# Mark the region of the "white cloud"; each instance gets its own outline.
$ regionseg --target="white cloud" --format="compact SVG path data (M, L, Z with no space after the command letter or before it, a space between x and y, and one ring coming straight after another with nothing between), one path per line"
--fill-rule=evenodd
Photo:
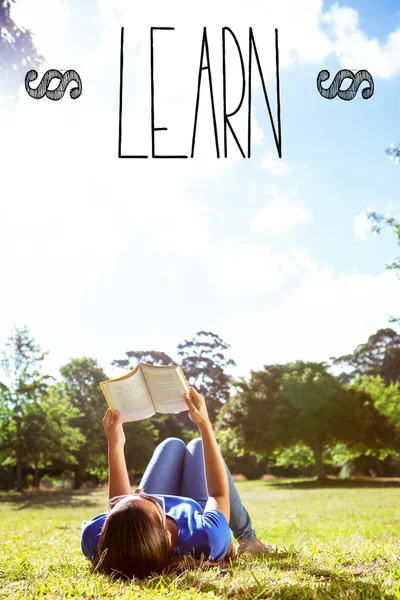
M208 30L211 62L213 66L214 90L217 96L221 95L221 75L219 67L220 28L226 25L226 14L229 13L229 25L237 36L246 62L248 27L252 25L266 80L273 80L275 76L274 27L279 29L280 69L294 64L319 63L334 53L343 67L369 70L374 77L391 78L400 71L400 28L389 33L385 42L367 36L360 27L359 14L355 9L335 4L324 12L322 0L304 0L300 3L292 0L283 0L278 4L257 0L245 6L245 17L241 6L224 1L217 4L212 0L206 0L189 11L182 11L182 0L173 0L166 5L160 0L142 6L139 14L131 0L96 0L99 13L96 23L104 28L98 47L84 51L91 71L100 71L118 65L119 35L114 35L121 25L125 25L125 45L127 53L139 50L138 64L146 64L146 69L136 69L136 89L141 89L139 84L148 83L148 61L149 27L154 24L154 14L158 22L174 26L176 31L159 34L169 36L168 47L164 46L162 54L158 54L157 60L169 60L168 53L175 45L186 50L176 54L169 68L157 76L160 87L170 79L171 86L181 99L196 84L202 29L199 23L206 23ZM78 58L71 43L71 12L67 2L60 0L43 0L40 6L33 9L30 0L19 0L12 8L12 16L18 24L35 32L35 43L40 51L53 62L52 68L71 68L69 61L73 52L75 62ZM236 98L238 91L238 70L228 78L228 98ZM187 110L188 104L186 97L179 105L179 110ZM243 130L245 121L236 118L236 126ZM254 86L260 88L258 76L254 75ZM228 35L227 52L231 51Z
M326 264L320 266L317 261L311 258L307 250L303 248L290 248L288 251L289 254L299 267L304 271L308 272L309 276L312 272L315 275L317 275L321 269L323 270L328 268Z
M209 233L208 205L189 194L183 178L177 178L165 162L148 161L135 166L129 161L118 161L115 155L115 127L108 116L94 110L86 112L84 96L79 102L34 102L25 94L14 118L9 118L9 128L4 128L0 154L0 163L7 166L7 177L2 178L2 198L9 198L8 204L1 203L0 212L1 227L0 254L8 259L2 261L2 276L8 291L2 296L2 317L0 321L0 347L4 342L13 324L28 324L43 346L51 349L58 362L67 361L71 355L91 354L100 358L124 344L127 333L126 316L138 313L142 329L146 328L145 316L153 322L154 302L169 293L165 286L171 267L182 270L188 262L207 253ZM161 324L153 334L155 344L162 330Z
M266 310L244 314L239 314L224 326L230 335L231 351L242 372L248 374L250 369L260 369L263 365L300 359L304 360L319 361L328 360L330 356L338 356L351 352L361 343L380 328L388 326L388 315L399 315L400 297L400 288L398 280L392 272L386 271L377 276L363 274L335 277L334 272L325 265L319 265L299 279L295 290Z
M267 246L251 244L245 240L225 244L210 256L210 283L229 295L234 294L236 298L245 295L264 294L283 288L288 276L297 274L296 262L283 252L273 252Z
M276 231L281 233L289 231L296 227L297 225L308 222L312 219L311 213L297 204L291 197L279 196L276 192L272 192L275 197L261 209L250 222L251 234L259 235L267 231Z
M143 6L139 13L129 0L98 0L99 9L104 16L103 21L105 27L113 17L133 24L135 37L139 43L148 42L148 30L145 25L154 24L154 15L157 15L158 23L172 23L177 30L185 24L188 34L188 39L193 42L195 31L201 23L207 25L209 35L213 28L221 28L227 24L227 14L229 14L229 25L236 35L244 51L248 34L248 27L252 25L260 55L264 58L263 65L267 66L265 73L275 74L275 64L273 50L274 27L278 28L281 35L280 44L280 64L284 68L297 59L309 62L317 62L331 51L330 41L320 29L319 21L322 14L323 0L304 0L300 3L284 0L278 3L266 3L261 0L257 0L245 6L223 0L217 3L213 0L204 0L201 4L193 5L190 11L182 11L183 3L179 0L173 0L166 5L160 0ZM214 31L219 38L221 32ZM191 49L185 45L186 51ZM212 48L217 47L213 43ZM269 48L269 52L263 52ZM272 49L270 44L272 39Z
M37 47L47 58L47 68L76 68L82 76L84 92L79 101L33 101L22 89L19 107L2 129L0 160L3 172L1 195L11 201L1 208L1 234L2 276L7 291L2 296L1 340L5 339L12 324L28 323L44 347L49 347L60 362L87 353L110 359L129 347L161 347L168 351L177 332L197 327L199 318L207 324L214 311L203 299L218 286L225 307L237 299L238 317L232 320L225 338L236 343L238 363L249 365L254 356L266 361L307 356L321 356L350 350L382 322L385 311L396 313L399 301L395 286L383 275L379 277L355 276L336 280L326 265L319 265L305 250L293 249L284 254L246 240L229 243L223 236L214 251L211 225L212 205L219 190L210 186L207 201L197 199L192 178L210 179L230 169L241 159L229 136L229 160L215 158L208 87L203 83L199 116L196 159L177 161L124 161L116 158L120 26L125 25L125 66L124 141L126 152L150 149L149 25L175 26L167 45L156 45L156 116L169 132L158 132L157 144L175 144L177 152L188 153L190 149L203 24L207 24L221 152L222 148L222 110L221 27L229 23L240 43L246 64L248 26L253 28L274 115L275 72L274 27L279 29L280 68L311 63L318 65L334 52L349 66L369 68L373 74L395 74L399 68L398 33L393 32L384 46L361 33L355 13L338 7L329 10L324 23L331 26L331 38L321 30L322 0L238 3L206 1L188 6L180 2L152 2L138 6L128 0L98 0L102 36L95 37L91 22L76 31L73 26L74 15L62 0L44 0L32 9L30 0L20 0L11 8L17 21L34 31ZM287 231L311 219L311 214L290 197L276 195L250 222L251 233L257 235L267 231ZM253 144L264 142L268 152L265 167L276 171L289 166L277 157L266 109L252 115ZM297 291L262 313L247 316L241 304L244 295L256 302L258 295L274 292L297 280ZM239 68L228 73L227 92L230 109L240 96ZM197 266L210 268L209 282L203 278L200 303L193 307L194 298L188 291L198 279ZM240 140L246 142L247 103L232 121ZM86 26L91 41L82 40ZM261 93L257 75L253 86Z
M224 149L222 100L223 90L221 28L226 25L226 15L229 14L229 25L236 36L242 52L244 63L247 70L249 26L252 26L276 127L275 56L274 28L280 29L279 52L280 69L297 63L318 62L331 51L331 41L320 30L322 0L305 0L300 4L287 0L276 3L266 3L259 0L244 6L223 1L217 3L207 0L187 11L182 9L182 0L175 0L166 4L160 1L142 6L139 12L129 0L97 0L104 29L101 44L92 58L99 65L103 65L103 55L109 67L110 56L114 57L115 69L118 69L118 49L115 43L115 30L121 25L125 26L125 59L126 69L124 102L135 114L137 126L130 130L136 134L129 137L126 129L125 142L129 148L138 140L138 128L142 125L146 133L150 131L149 47L150 29L157 14L157 23L175 27L175 31L155 32L156 112L157 122L168 127L168 132L156 133L158 147L175 145L179 153L190 154L203 23L207 28L220 152L222 158ZM208 81L204 71L202 79L195 152L196 160L183 160L174 166L174 171L185 177L210 178L230 168L242 158L231 134L227 132L228 158L216 159ZM240 101L242 80L237 48L227 32L226 37L226 53L227 67L226 88L227 110L232 112ZM258 144L261 140L276 152L275 144L266 106L260 108L256 119L253 105L252 116L252 145ZM230 119L243 150L247 152L247 88L241 111ZM253 67L253 85L258 94L262 94L258 71ZM128 75L133 93L128 92Z
M322 21L328 25L334 38L332 42L334 52L343 67L356 70L367 69L374 77L390 78L400 73L400 28L390 33L385 43L381 45L377 38L370 38L360 29L358 12L352 8L345 7L334 4L327 13L323 14Z
M353 227L353 232L355 236L362 240L366 240L370 238L372 234L371 230L372 224L368 218L366 212L362 212L355 217Z
M40 7L36 6L29 0L18 0L11 8L11 15L17 25L26 29L31 29L35 34L33 40L35 45L38 50L44 57L51 56L55 63L47 68L67 69L77 67L71 67L69 63L70 53L70 49L68 44L67 25L70 18L70 11L66 2L62 0L42 0Z
M289 172L290 168L289 166L283 159L276 156L270 151L262 157L261 162L261 168L267 170L270 174L280 176L285 174Z

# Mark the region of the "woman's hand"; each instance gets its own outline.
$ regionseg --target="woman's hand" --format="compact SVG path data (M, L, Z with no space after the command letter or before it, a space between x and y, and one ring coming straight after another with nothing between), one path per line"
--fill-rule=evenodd
M121 419L119 411L114 411L114 415L109 408L108 408L102 421L103 427L108 440L109 447L115 448L115 447L123 449L126 441L125 434L123 430L123 425L120 419Z
M209 424L210 422L204 396L196 391L194 387L190 386L190 393L185 393L184 396L185 401L189 409L189 414L192 421L196 423L199 427L202 425Z

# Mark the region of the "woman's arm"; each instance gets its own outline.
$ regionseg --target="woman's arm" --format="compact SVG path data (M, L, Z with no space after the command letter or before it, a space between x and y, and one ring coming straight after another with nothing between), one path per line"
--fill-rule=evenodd
M185 399L189 409L191 419L198 424L203 444L204 461L207 489L209 496L204 512L211 509L216 509L223 513L229 523L230 515L229 484L224 461L217 443L211 423L209 419L204 397L191 386L190 395L185 393Z
M127 470L124 452L124 446L126 440L119 412L107 409L102 422L108 441L109 482L109 498L119 495L127 494L131 493L131 488L128 475Z
M130 494L131 492L131 488L125 460L124 449L117 446L109 445L108 450L109 472L109 498L119 495Z

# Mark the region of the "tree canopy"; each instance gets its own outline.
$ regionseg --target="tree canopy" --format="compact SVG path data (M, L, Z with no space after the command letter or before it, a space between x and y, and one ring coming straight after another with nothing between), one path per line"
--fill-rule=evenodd
M244 445L256 452L270 453L273 449L288 447L298 444L307 446L313 451L317 477L326 477L323 455L328 447L340 441L353 445L371 446L375 447L390 443L394 436L393 430L386 418L375 409L368 394L363 391L345 389L336 377L327 372L326 366L322 363L298 361L284 365L275 365L265 366L263 371L251 372L250 382L241 381L236 385L241 390L222 409L218 422L218 428L231 427L242 440Z
M235 363L225 355L230 346L212 332L201 331L178 346L178 355L189 382L205 395L209 411L215 420L216 432L226 459L230 466L251 477L258 477L271 465L308 465L313 461L318 477L326 476L325 465L338 464L370 455L379 471L386 456L395 461L400 452L400 382L394 380L398 375L397 355L399 344L398 334L392 329L383 329L370 336L367 343L357 347L353 354L334 359L348 366L349 383L343 383L343 378L334 376L324 363L297 361L285 364L265 365L262 370L251 371L249 379L232 380L230 369ZM26 327L13 330L1 354L2 378L0 385L0 477L15 469L18 490L23 488L23 471L33 470L36 487L45 472L74 472L74 486L77 490L85 480L104 481L108 476L107 443L101 421L108 407L99 383L109 378L94 358L85 357L73 358L60 369L60 381L45 373L45 355ZM185 413L157 415L150 419L125 424L126 439L125 454L129 472L138 478L144 470L156 443L170 436L189 441L198 431ZM133 351L114 363L123 368L144 359L151 364L173 363L173 359L162 351Z
M207 398L207 406L210 417L213 422L222 404L228 400L230 393L230 386L232 379L229 369L236 366L234 360L225 356L230 346L214 333L199 330L191 340L185 340L177 346L177 353L183 370L190 385L192 385ZM132 368L140 361L155 365L168 365L179 364L179 361L174 360L167 354L161 351L151 350L131 350L126 352L126 358L114 360L112 364L122 369Z
M22 491L23 466L29 461L33 461L37 465L41 459L40 451L42 447L39 442L27 447L28 440L32 437L31 433L34 422L43 424L46 418L46 413L43 407L44 398L48 396L50 382L53 378L43 373L43 361L48 353L42 351L40 347L30 335L29 329L25 326L21 329L14 327L1 353L0 364L7 380L2 383L1 404L1 446L0 450L3 456L3 464L14 464L16 468L18 490Z
M343 367L349 367L350 370L341 374L340 378L343 383L349 383L356 378L364 375L377 376L381 376L386 385L390 385L393 382L400 381L400 334L391 328L379 329L375 334L369 337L367 342L357 346L353 353L336 358L331 356L331 364Z
M396 431L396 438L394 444L395 449L400 453L400 382L393 382L387 385L381 376L364 375L364 376L355 380L352 386L355 389L367 392L372 399L379 412L386 416Z
M12 4L16 1L2 0L0 2L0 84L1 96L8 101L11 107L17 97L19 86L24 83L25 75L24 69L28 70L38 68L44 62L44 58L40 55L35 46L33 40L34 35L32 31L18 27L10 16Z

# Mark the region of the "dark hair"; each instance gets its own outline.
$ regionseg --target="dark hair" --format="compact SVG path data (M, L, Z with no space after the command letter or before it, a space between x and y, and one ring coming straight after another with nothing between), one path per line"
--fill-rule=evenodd
M205 569L216 566L229 566L236 554L233 544L230 545L224 559L220 561L210 561L202 555L202 559L196 559L189 555L172 557L168 542L167 533L161 521L155 516L148 514L135 502L128 501L116 511L112 510L107 516L102 528L98 546L98 553L91 561L95 571L117 578L134 578L143 579L153 573L160 574L163 570L180 572L192 568Z
M96 571L118 578L125 577L131 578L134 576L140 579L144 578L153 573L159 573L166 567L169 561L170 549L168 545L167 533L161 521L157 519L157 515L151 515L146 512L135 502L128 501L116 511L112 510L106 517L101 533L98 546L98 555L92 561Z
M171 558L167 566L167 572L172 572L174 571L180 573L190 569L199 569L204 570L215 567L222 567L226 568L231 566L234 559L237 558L237 552L232 542L229 546L224 558L218 561L214 561L207 558L202 554L200 559L195 559L192 555L188 554Z

